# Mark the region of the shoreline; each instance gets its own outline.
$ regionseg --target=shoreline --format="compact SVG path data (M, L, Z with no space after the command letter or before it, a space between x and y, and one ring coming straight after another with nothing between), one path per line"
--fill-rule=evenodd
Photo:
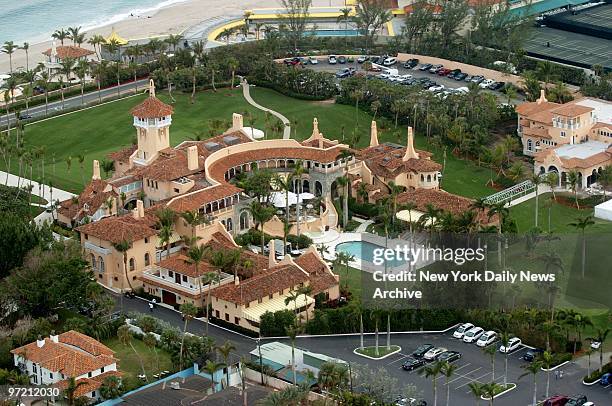
M107 37L113 28L121 37L134 40L180 34L190 27L207 19L223 16L242 15L244 10L256 8L276 7L280 6L278 0L185 0L160 7L143 17L130 17L117 21L109 21L84 32L88 38L95 34ZM51 47L52 39L30 44L29 52L29 68L33 69L38 63L44 60L43 52ZM21 50L17 50L12 57L14 70L21 68L26 69L26 60L25 53ZM9 73L9 59L7 54L0 53L0 73ZM329 0L313 0L312 7L325 5L329 5ZM343 4L343 0L331 0L332 5ZM84 48L93 49L89 44L83 43ZM71 40L66 40L65 45L71 44ZM58 25L57 29L66 28ZM111 16L108 20L112 20L115 16ZM15 42L18 46L22 43Z

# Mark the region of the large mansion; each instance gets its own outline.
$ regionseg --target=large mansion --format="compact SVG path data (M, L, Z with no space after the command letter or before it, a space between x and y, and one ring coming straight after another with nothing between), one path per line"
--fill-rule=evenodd
M296 256L287 255L278 257L272 240L268 255L239 247L233 237L251 229L255 223L248 208L253 200L232 180L255 169L267 169L286 177L300 161L305 173L294 181L294 190L314 196L312 204L304 205L299 224L292 220L289 233L310 232L318 233L337 228L338 218L332 199L342 192L336 179L347 175L350 180L350 192L355 198L357 189L367 190L367 201L374 202L389 194L388 182L403 186L407 195L417 191L427 191L432 203L448 201L449 194L439 189L441 165L431 159L431 154L414 148L412 129L408 129L407 146L390 143L379 144L376 123L372 123L369 146L359 151L324 137L314 118L312 135L302 143L292 139L254 140L243 126L242 116L234 113L231 127L222 134L203 141L185 141L172 148L170 142L173 108L156 98L154 84L150 83L149 98L131 110L138 144L111 154L115 169L112 178L101 180L99 164L94 160L92 180L78 197L62 202L57 210L58 221L79 230L82 246L98 281L106 287L120 291L143 287L147 293L159 297L161 302L176 306L188 302L201 306L208 301L216 318L257 332L262 313L288 308L297 312L300 317L308 317L314 309L315 300L333 301L340 297L338 280L313 246ZM196 265L186 257L185 235L213 250L240 252L235 269L222 271L205 260ZM159 212L168 207L175 214L170 237L160 238ZM282 238L284 226L280 212L263 226L266 234ZM309 293L300 295L288 305L286 299L307 286ZM205 282L204 275L218 274L214 283ZM190 216L206 221L188 222Z
M586 188L596 181L598 173L606 166L612 164L612 149L608 147L612 141L612 103L592 98L581 98L565 104L549 102L542 91L540 98L534 102L524 103L516 107L518 118L517 131L522 140L524 154L535 157L535 171L539 173L558 172L561 185L565 185L568 171L578 171L580 181L579 187Z

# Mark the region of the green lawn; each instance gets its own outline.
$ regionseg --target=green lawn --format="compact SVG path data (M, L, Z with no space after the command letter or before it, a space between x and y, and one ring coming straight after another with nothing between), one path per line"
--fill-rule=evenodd
M114 351L116 356L119 360L118 369L124 373L125 377L133 381L138 379L138 375L142 374L139 357L139 355L142 359L147 376L150 381L154 380L153 375L165 370L172 371L173 368L170 356L167 352L157 347L157 354L159 361L159 367L158 369L155 353L151 350L139 339L133 338L131 342L138 354L137 356L130 346L123 344L115 337L103 341L103 343Z
M351 267L348 268L348 276L346 270L343 266L334 269L334 273L340 276L340 285L343 287L348 283L349 290L351 293L354 299L360 298L361 293L362 279L364 271Z
M384 345L379 345L377 354L377 348L374 346L357 348L356 351L357 353L373 358L380 358L384 357L389 354L399 351L401 348L396 345L392 345L388 348Z

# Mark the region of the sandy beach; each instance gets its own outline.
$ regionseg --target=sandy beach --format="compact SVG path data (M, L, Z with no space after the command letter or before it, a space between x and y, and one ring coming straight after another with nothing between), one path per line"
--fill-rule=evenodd
M152 15L135 16L108 26L104 26L87 32L87 38L94 34L100 34L108 37L113 26L118 34L127 39L137 39L174 34L179 34L189 27L209 18L226 15L227 16L240 15L247 9L271 7L279 7L279 0L192 0L182 3L178 3L166 8L161 9ZM30 69L43 60L42 52L51 47L51 38L49 41L30 45L29 54ZM25 67L26 63L25 53L21 50L17 50L13 55L13 68ZM9 56L0 52L0 73L9 72ZM313 0L313 6L330 6L330 0ZM344 0L331 0L331 6L339 6L344 4ZM91 48L87 43L84 47ZM15 44L21 44L15 40Z

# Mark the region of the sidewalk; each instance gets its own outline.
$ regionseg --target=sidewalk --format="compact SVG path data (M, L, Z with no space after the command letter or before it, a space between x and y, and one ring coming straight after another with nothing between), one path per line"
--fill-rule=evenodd
M284 116L280 113L260 105L251 98L250 91L250 86L246 80L242 78L241 83L243 90L243 95L247 102L254 107L258 109L263 111L268 112L278 118L283 122L284 126L283 139L291 139L291 132L290 121Z

